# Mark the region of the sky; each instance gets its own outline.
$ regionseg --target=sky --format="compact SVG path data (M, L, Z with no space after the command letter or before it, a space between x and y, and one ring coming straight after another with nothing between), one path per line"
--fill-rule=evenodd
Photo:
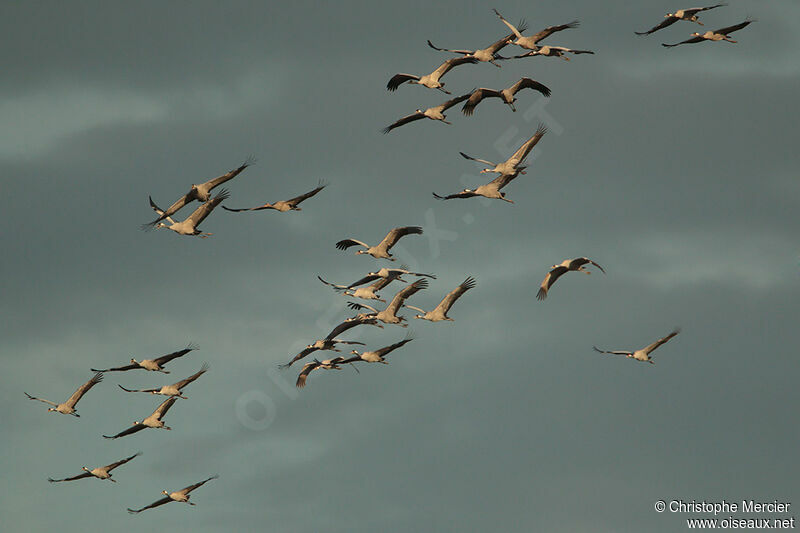
M511 0L501 4L451 2L344 3L11 3L3 6L0 93L0 175L4 216L0 345L3 368L0 509L5 531L76 532L99 526L112 533L140 527L199 532L266 529L283 532L452 531L684 531L686 518L709 516L654 511L655 501L800 501L796 456L799 361L791 348L799 319L800 259L796 133L800 4L738 0L702 15L707 30L757 18L730 43L704 43L665 49L659 43L682 41L699 27L683 21L648 37L636 37L678 6L665 2L563 2L537 5ZM469 275L478 281L452 308L453 323L411 322L410 327L354 328L347 337L377 349L413 334L415 340L389 356L390 364L312 373L304 390L293 387L299 367L280 371L276 367L350 315L346 301L315 278L345 284L388 262L337 250L334 242L350 237L376 244L393 226L422 225L424 235L404 237L393 250L399 262L438 277L408 303L428 309ZM450 55L426 47L483 48L507 32L491 10L494 6L512 22L525 17L533 30L578 19L581 27L550 36L549 43L596 52L566 60L538 58L457 67L442 79L455 96L477 87L503 88L528 75L552 89L549 100L530 90L519 94L515 114L495 100L482 103L471 118L449 109L451 125L421 120L383 135L381 129L406 114L445 101L443 93L410 84L388 93L384 84L397 72L427 74ZM138 228L153 217L146 197L167 205L195 184L225 173L253 155L258 162L229 183L231 208L296 197L325 179L330 185L296 212L212 213L202 224L207 240ZM504 189L515 204L479 199L439 202L432 197L489 181L457 152L502 161L543 123L549 130L530 156L528 172ZM80 419L51 413L22 392L62 402L93 374L88 370L173 352L192 342L201 348L169 364L170 375L139 371L109 374L77 404ZM173 431L148 430L114 441L102 439L149 415L163 398L122 392L119 388L161 387L195 373L205 361L211 368L165 416ZM578 256L589 256L608 271L562 277L542 303L534 296L550 265ZM591 348L637 349L678 327L683 331L655 353L655 366L598 354ZM193 507L175 503L131 517L125 512L216 473L221 477L192 493ZM48 482L140 452L142 456L114 471L115 483L91 479L52 485ZM795 511L757 516L789 518Z

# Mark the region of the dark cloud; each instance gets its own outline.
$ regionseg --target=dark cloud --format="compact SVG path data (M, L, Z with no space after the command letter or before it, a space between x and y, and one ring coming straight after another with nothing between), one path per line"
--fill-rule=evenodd
M739 34L739 44L709 43L664 50L658 43L683 38L697 28L685 22L646 38L633 36L676 6L589 3L531 6L515 2L497 7L510 20L527 17L533 29L580 18L581 27L550 39L557 44L597 51L568 61L541 58L456 68L444 80L455 95L477 86L503 87L525 75L549 85L554 95L520 94L516 114L494 101L483 104L470 119L451 109L452 126L424 121L381 135L381 128L412 111L444 101L444 94L410 85L389 94L384 85L395 72L428 73L448 56L425 46L425 38L447 47L486 46L505 30L487 6L446 4L225 5L210 2L187 5L15 4L4 9L2 58L0 164L6 221L0 265L5 429L0 462L10 489L0 505L7 528L30 531L84 531L87 515L109 531L129 531L132 525L198 531L274 529L280 531L530 530L674 531L683 517L652 511L656 499L797 499L797 468L788 460L799 435L792 422L798 366L791 351L800 289L795 136L798 6L744 2L705 14L706 27L717 28L752 15L760 20ZM390 364L313 373L304 391L294 389L297 370L274 369L349 314L344 301L315 278L347 283L372 269L376 261L334 249L345 236L376 243L393 225L424 225L426 235L404 238L396 249L400 261L439 277L412 302L427 309L470 274L479 282L451 310L455 323L432 324L410 319L415 341L390 356ZM199 182L233 169L252 154L259 161L229 184L234 207L290 198L327 179L331 185L293 214L214 212L202 225L215 236L202 240L137 229L153 217L146 196L166 204ZM514 204L477 200L438 202L431 197L489 180L457 152L501 160L544 121L550 128L532 155L530 169L506 189ZM61 401L90 376L89 368L167 353L193 341L202 349L174 362L168 376L139 371L109 375L80 402L81 419L59 416L24 398L23 391ZM109 443L100 438L152 413L158 398L125 394L115 386L152 387L190 376L206 360L212 367L167 414L172 432L149 430ZM586 254L609 272L562 277L545 303L533 297L550 264ZM222 477L193 494L194 510L173 505L131 518L123 511L217 472ZM642 347L676 326L684 332L657 352L655 367L598 355L591 345L620 349ZM139 452L144 455L114 474L118 484L90 480L50 486L45 480ZM390 326L351 331L371 349L402 339L407 330Z

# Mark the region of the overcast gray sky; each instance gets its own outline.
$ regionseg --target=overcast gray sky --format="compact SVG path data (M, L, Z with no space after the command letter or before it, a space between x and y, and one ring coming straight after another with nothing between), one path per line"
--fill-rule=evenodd
M684 531L686 515L654 512L655 500L778 500L800 504L797 460L798 357L793 349L800 292L797 137L800 6L795 2L736 1L702 15L708 30L755 17L759 21L732 36L740 43L704 43L665 50L659 43L683 40L699 26L683 21L646 38L634 36L680 5L663 2L508 2L496 4L450 2L334 3L193 2L189 3L21 2L3 6L0 93L0 170L4 219L0 336L3 367L0 514L6 531L129 531L135 527L201 532L262 529L291 532L424 531ZM397 225L422 225L427 234L404 238L394 251L407 265L439 276L409 303L428 308L470 274L479 282L452 309L453 323L412 323L413 341L381 365L312 374L305 390L295 391L296 370L278 372L276 366L350 314L343 299L315 279L350 282L385 262L336 250L333 243L348 236L373 243ZM408 84L389 94L384 85L395 72L429 73L448 56L425 46L481 48L506 33L491 7L513 20L525 17L533 30L579 18L582 26L550 37L550 43L597 52L565 60L538 58L457 67L442 80L455 95L479 86L502 88L527 75L553 89L547 101L531 91L520 94L516 114L494 100L480 105L472 118L450 109L451 126L424 120L382 135L380 129L410 112L443 102L443 93ZM203 224L209 240L138 230L153 217L146 196L166 205L194 184L233 169L252 154L258 162L228 184L233 208L293 197L326 179L331 185L293 214L214 212ZM515 204L477 199L440 202L431 197L487 181L458 151L498 161L531 135L540 121L550 128L531 156L529 171L505 189ZM80 419L46 412L46 405L26 400L22 391L62 402L99 367L176 351L191 340L201 349L171 363L169 376L139 371L110 374L79 403ZM153 388L194 373L205 360L212 368L166 416L172 432L149 430L112 442L100 438L150 414L160 398L122 393L116 385ZM562 277L545 302L535 301L536 288L551 265L578 255L594 258L609 274ZM638 349L676 327L684 331L658 352L656 366L601 356L591 346ZM131 517L125 511L215 473L221 477L192 494L196 508L174 504ZM46 480L115 461L138 450L144 455L115 471L116 484L90 479L50 486ZM352 329L352 335L374 349L403 339L405 329Z

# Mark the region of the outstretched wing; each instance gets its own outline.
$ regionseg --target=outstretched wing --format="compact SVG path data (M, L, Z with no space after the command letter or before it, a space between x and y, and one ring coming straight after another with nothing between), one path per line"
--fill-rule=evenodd
M556 32L564 30L578 27L580 23L577 19L566 24L560 25L550 26L531 36L534 41L532 42L537 43L542 40Z
M377 310L371 306L354 302L348 302L347 307L353 310L361 310L368 309L374 313L377 313Z
M473 277L470 276L456 288L446 295L433 311L439 310L446 315L449 310L458 298L459 298L468 290L475 287L476 283Z
M559 277L569 270L563 266L558 266L550 270L543 280L537 293L537 299L542 300L546 298L549 290Z
M84 473L71 477L67 478L59 479L48 478L48 481L52 483L70 481L72 481L89 477L92 477L92 474L89 472L84 472Z
M175 222L170 216L179 210L188 203L195 199L195 194L194 190L192 190L180 198L169 207L166 211L161 209L158 205L156 205L151 196L148 197L150 206L159 216L158 218L148 223L142 225L141 228L146 231L152 228L161 221L165 219L173 223Z
M231 212L235 212L254 211L270 209L272 207L266 203L256 207L250 208L229 208L223 205L222 207L223 209Z
M430 40L427 40L427 42L428 46L438 51L444 51L454 53L469 55L474 53L474 51L470 50L445 49L443 48L436 47Z
M196 373L174 384L174 385L179 391L197 379L206 372L208 371L209 367L208 363L203 363L200 370Z
M74 407L86 392L98 383L102 381L103 377L102 373L98 372L88 381L79 387L65 403L68 406L74 408Z
M25 392L24 394L30 399L33 400L37 400L44 403L48 404L52 406L57 407L58 405L57 403L44 399L32 396Z
M594 54L594 52L590 50L582 50L566 48L566 47L549 46L549 49L559 51L565 53L571 53L576 55L583 54Z
M187 219L190 221L195 228L213 211L213 209L223 201L229 198L230 194L227 189L222 189L215 197L209 200L196 209Z
M218 177L207 181L204 185L209 186L209 190L213 189L221 184L230 180L235 177L248 167L252 165L255 161L254 157L250 157L237 168L230 171L229 172Z
M336 248L340 250L344 250L350 247L360 245L366 249L370 246L363 242L353 239L344 239L336 243Z
M386 311L396 314L406 299L420 290L425 289L429 286L427 279L420 279L401 290L394 296L392 300L386 308Z
M514 26L510 23L499 13L497 9L493 9L494 12L500 19L513 33L517 38L522 38L522 35L519 29Z
M341 292L341 291L346 289L350 287L347 286L334 284L326 281L318 275L318 279L323 283L334 288L337 292Z
M159 357L153 360L160 366L167 363L172 360L176 358L181 357L191 351L199 349L200 347L190 342L187 347L181 350Z
M377 324L376 320L375 318L357 319L355 317L346 320L335 327L324 339L330 340L335 339L338 335L347 330L362 324Z
M473 192L464 191L460 191L462 192L447 195L445 196L441 196L434 192L432 193L434 197L440 200L459 199L464 199L473 197L478 195Z
M118 467L130 461L141 454L141 451L135 454L126 458L110 464L103 468L108 472L109 472Z
M380 276L376 275L367 275L356 281L350 284L345 287L347 289L356 287L381 278Z
M570 260L570 269L575 269L583 265L587 264L591 264L595 266L605 274L605 270L598 264L590 259L586 257L582 257L578 258Z
M391 78L387 84L386 88L390 91L395 91L401 84L410 80L420 80L419 76L413 75L412 74L398 73Z
M496 41L487 47L485 50L490 53L495 54L510 43L516 36L513 32ZM527 27L526 23L523 19L517 26L517 31L522 32L526 31Z
M219 475L216 474L200 482L193 484L182 489L179 492L187 494L198 488L206 483L211 480L218 479Z
M115 439L129 435L145 429L148 427L142 424L135 424L130 427L126 429L115 435L111 436L103 435L104 438L109 439Z
M171 502L173 500L169 496L165 496L165 497L158 500L144 507L137 510L132 509L128 507L127 511L132 514L137 514L145 510L160 506L167 503Z
M322 190L328 185L326 182L320 181L317 187L311 191L301 195L297 196L286 201L289 205L296 206L307 199L312 197L318 193Z
M438 80L453 68L460 65L468 63L478 63L477 59L471 56L462 56L458 57L450 58L438 67L435 71L430 74L431 78Z
M349 341L337 339L333 339L335 343L341 344L352 345L365 345L365 343L357 341Z
M658 340L644 348L642 351L649 355L653 351L663 344L667 342L676 335L680 333L680 328L676 328L668 335Z
M386 134L394 129L406 124L425 118L424 113L420 112L416 112L400 119L388 126L382 129L382 133Z
M445 102L439 106L444 111L445 111L457 104L471 97L472 91L463 95L455 97Z
M537 91L543 95L543 96L548 97L551 95L551 91L548 87L541 83L537 81L527 77L523 77L510 88L511 94L515 94L520 90L528 88Z
M282 369L291 367L292 364L297 361L304 358L311 353L317 350L317 348L305 348L299 353L291 360L287 363L281 364L278 367Z
M671 25L680 20L678 17L671 16L673 17L666 17L662 22L648 30L644 32L634 32L635 34L640 35L648 35L653 33L659 30L667 27Z
M401 347L414 339L411 337L407 337L407 338L399 342L393 344L389 346L384 347L377 350L375 352L378 356L382 358L394 350Z
M595 346L593 346L594 350L598 352L603 354L620 355L632 355L632 352L628 351L610 351L602 350L598 348Z
M509 183L519 175L519 171L508 174L508 173L501 174L489 183L496 186L498 191L505 187Z
M696 37L691 38L678 43L670 44L662 43L662 46L667 47L675 47L683 44L687 44L703 42L705 40L704 38L700 36L696 36Z
M161 389L158 389L154 388L150 389L128 389L119 384L118 383L118 387L127 392L145 392L147 393L152 392L156 392Z
M711 6L694 8L688 9L683 9L684 13L695 14L699 12L705 11L713 9L724 6L727 6L727 3L722 3Z
M487 160L476 158L468 155L462 152L459 152L460 155L466 159L482 163L487 165L494 166L495 166L495 164Z
M303 368L299 374L296 383L296 387L301 388L305 386L307 378L311 371L312 371L319 367L321 363L314 361L305 364Z
M387 250L394 246L401 237L411 234L423 234L423 229L418 226L409 226L407 227L398 227L391 230L378 245L378 247L383 247Z
M736 25L731 26L719 29L714 31L714 33L725 35L729 34L744 28L754 21L752 20L747 20L743 22Z
M547 131L545 124L540 124L532 137L527 141L509 158L509 162L513 162L515 166L522 162Z
M159 405L153 413L153 414L157 419L161 419L178 399L179 398L175 396L171 396L166 400Z
M116 371L124 371L141 368L138 364L130 364L125 366L106 369L97 369L91 368L90 370L94 372L100 372L102 373Z
M462 112L467 116L471 116L474 112L475 107L485 98L495 97L500 98L501 96L501 92L493 89L485 88L480 88L473 91L469 96L469 98L462 108Z

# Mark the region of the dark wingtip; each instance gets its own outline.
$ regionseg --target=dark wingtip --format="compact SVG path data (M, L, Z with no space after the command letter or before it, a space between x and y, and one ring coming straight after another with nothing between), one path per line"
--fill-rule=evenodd
M544 300L547 296L547 292L542 289L540 289L537 293L537 300Z
M388 134L393 129L392 126L388 126L384 128L380 131L384 134Z
M445 198L441 196L434 192L431 194L437 199L441 200L445 200Z

